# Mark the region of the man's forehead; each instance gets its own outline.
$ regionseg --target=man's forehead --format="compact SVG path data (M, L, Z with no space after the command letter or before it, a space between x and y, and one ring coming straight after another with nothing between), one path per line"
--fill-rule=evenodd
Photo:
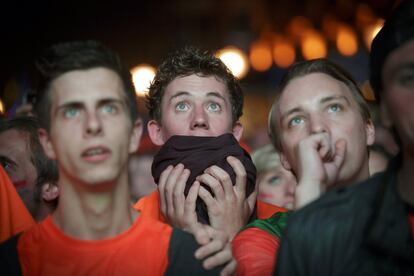
M187 97L196 96L205 96L229 98L228 90L224 82L220 79L215 76L201 76L194 74L187 76L181 76L176 78L167 85L166 90L165 96L168 98L179 96Z
M384 76L388 76L392 77L395 72L405 67L412 67L414 63L414 37L413 39L396 49L388 56L384 64L384 67L383 72Z
M52 104L55 107L67 102L76 102L80 103L88 101L98 101L102 99L107 99L126 100L126 96L123 90L122 82L117 74L111 70L104 68L94 68L94 69L70 71L60 76L52 81L50 89L50 96Z
M312 87L310 82L306 88L306 83L295 83L294 80L287 86L282 93L279 98L279 104L283 102L282 106L285 109L289 109L293 107L299 106L303 103L311 102L315 104L323 102L326 98L347 98L352 97L352 93L349 87L342 82L331 78L330 83L323 84L319 83L316 87Z
M24 131L14 128L12 128L0 133L0 149L5 152L13 151L16 149L20 150L24 149L28 149L29 145L30 134L28 132ZM21 147L23 143L27 147Z

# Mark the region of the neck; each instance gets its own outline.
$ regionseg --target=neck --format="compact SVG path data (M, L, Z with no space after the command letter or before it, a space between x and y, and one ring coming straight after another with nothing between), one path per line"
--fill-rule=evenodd
M402 165L398 173L398 191L403 201L413 206L414 206L414 185L412 184L412 180L414 177L414 157L410 151L403 151Z
M128 229L133 223L139 214L132 209L129 199L130 198L128 183L127 174L123 173L121 177L112 183L103 184L105 188L100 187L101 185L95 183L96 187L80 183L76 183L71 179L66 178L65 175L60 175L59 186L61 191L58 206L52 216L54 222L64 233L81 240L95 240L109 238L117 235Z

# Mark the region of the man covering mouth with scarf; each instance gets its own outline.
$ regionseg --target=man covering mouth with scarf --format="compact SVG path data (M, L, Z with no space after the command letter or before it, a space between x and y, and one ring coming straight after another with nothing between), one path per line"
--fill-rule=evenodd
M239 120L243 107L243 94L238 81L220 59L209 53L192 48L185 48L178 51L168 58L159 66L154 80L150 87L147 102L150 119L147 126L152 143L163 147L155 158L151 169L159 190L140 200L135 207L144 215L148 215L167 222L191 232L192 227L200 223L209 224L210 228L226 232L231 240L241 227L247 223L249 218L256 215L255 169L249 156L238 144L243 132L243 127ZM266 205L272 214L279 207ZM262 211L265 204L259 203L257 209Z

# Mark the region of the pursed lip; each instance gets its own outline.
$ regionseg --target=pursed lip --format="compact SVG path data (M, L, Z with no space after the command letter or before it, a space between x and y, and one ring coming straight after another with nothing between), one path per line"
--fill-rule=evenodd
M108 159L112 152L109 148L101 145L96 145L98 146L92 146L87 148L83 151L82 152L81 156L83 160L87 161L92 163L106 161L104 160Z

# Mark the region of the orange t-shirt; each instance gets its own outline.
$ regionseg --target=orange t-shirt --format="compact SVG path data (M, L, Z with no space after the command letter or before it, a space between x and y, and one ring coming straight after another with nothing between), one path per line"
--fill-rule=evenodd
M23 275L49 276L96 275L163 275L168 265L168 249L172 230L171 226L140 216L129 229L116 237L97 241L85 241L72 238L66 235L54 225L49 215L43 222L23 233L18 241L17 248Z
M140 212L141 216L148 217L164 222L166 222L166 219L161 212L160 207L160 195L158 189L150 194L141 198L133 207ZM256 204L257 208L257 218L262 219L266 219L270 217L275 213L280 212L286 212L287 209L273 205L257 200Z
M34 220L24 204L3 168L0 165L0 242L4 241L15 235L28 229L35 224Z

